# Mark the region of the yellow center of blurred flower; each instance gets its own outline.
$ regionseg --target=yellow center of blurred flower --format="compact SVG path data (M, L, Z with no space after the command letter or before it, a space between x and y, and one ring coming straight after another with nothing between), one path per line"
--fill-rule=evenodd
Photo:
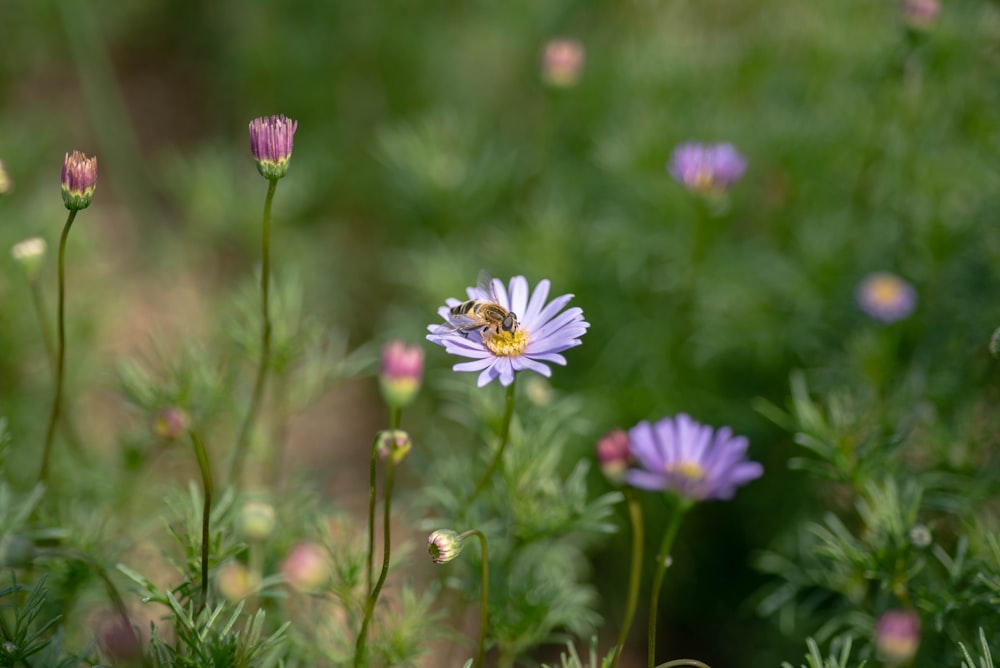
M483 341L487 349L496 356L504 356L509 357L522 355L528 343L528 334L525 329L520 328L513 332L502 331L498 333L494 333L484 334Z
M868 287L868 294L872 301L880 305L891 305L896 303L902 298L902 285L899 280L889 276L881 276L873 279Z
M705 475L705 471L698 463L689 461L683 461L676 464L666 466L666 472L672 474L676 474L695 482L701 481Z

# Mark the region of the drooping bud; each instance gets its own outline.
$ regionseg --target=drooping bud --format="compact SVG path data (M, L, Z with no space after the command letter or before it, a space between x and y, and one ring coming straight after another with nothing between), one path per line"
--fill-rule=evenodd
M624 483L625 473L628 468L633 462L628 434L620 429L615 429L607 434L598 441L596 451L598 462L603 473L610 482L617 485Z
M577 40L561 38L562 39L553 39L546 43L542 54L541 65L541 72L543 80L548 84L555 87L566 88L571 87L578 83L581 76L585 60L585 51L583 45Z
M276 180L282 178L287 172L293 149L293 140L297 127L297 122L282 115L257 118L250 122L249 127L250 146L260 174L270 180Z
M933 28L937 21L940 13L941 7L939 0L904 0L902 8L903 19L907 27L917 31L927 31Z
M171 442L183 437L190 427L190 419L186 412L178 407L169 406L160 410L153 422L152 429L155 436L164 441Z
M390 460L395 464L399 464L407 455L413 446L407 432L400 430L385 430L380 433L376 443L376 447L379 457L383 460Z
M63 202L68 210L77 211L87 208L91 202L96 188L97 174L97 157L89 158L81 152L74 150L72 154L66 153L61 176Z
M464 538L456 532L451 530L437 530L428 535L428 551L434 564L441 564L449 562L456 558L462 551Z
M240 514L241 528L244 536L251 540L261 541L267 539L273 533L276 523L276 513L273 505L260 501L248 501L242 506Z
M919 618L916 612L911 610L888 610L878 620L874 628L875 642L880 656L887 664L898 665L908 663L915 655L919 646L920 638L920 627Z
M382 396L388 405L394 408L401 408L410 402L416 395L421 385L424 363L424 350L419 346L409 347L401 341L392 341L383 350L381 360L381 367L379 379Z
M47 246L45 240L40 237L33 237L17 243L13 246L11 251L13 259L21 265L29 281L33 281L38 277L45 255Z
M282 564L281 570L287 582L295 589L304 593L312 593L321 589L326 583L330 574L330 562L327 554L323 547L313 542L303 542L295 546L286 557Z

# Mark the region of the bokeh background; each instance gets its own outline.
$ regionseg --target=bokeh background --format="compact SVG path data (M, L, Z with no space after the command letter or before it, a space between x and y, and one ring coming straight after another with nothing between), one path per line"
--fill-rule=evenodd
M482 267L499 277L521 274L574 294L592 328L550 382L554 392L580 397L585 434L567 461L592 456L594 441L609 429L682 411L747 435L768 473L729 502L698 507L682 530L660 614L664 645L719 666L771 666L799 655L809 627L780 628L756 607L770 578L753 570L753 554L779 542L796 520L825 501L810 478L786 466L798 447L758 409L787 404L790 373L803 368L818 391L861 386L879 396L904 383L910 400L932 406L937 424L991 424L971 398L997 382L985 345L997 323L1000 256L1000 4L983 0L947 0L937 21L924 29L908 26L895 0L633 0L617 2L426 2L6 0L0 4L0 154L15 188L0 200L0 249L37 234L54 250L64 213L57 185L63 153L76 149L99 156L100 179L94 204L76 222L69 246L71 387L81 430L107 466L121 466L121 425L128 423L114 377L116 360L162 341L219 337L232 304L253 290L264 188L250 158L245 126L255 116L282 113L299 121L292 166L276 195L273 255L277 282L301 282L307 310L355 351L397 337L418 343L445 297L460 296ZM375 383L367 376L339 386L296 414L294 445L330 494L349 506L364 507L354 482L379 411ZM0 261L0 410L21 442L41 442L51 387L23 275L9 258ZM748 172L721 205L708 205L671 179L664 168L675 146L689 140L732 142L749 160ZM920 305L912 318L887 330L856 308L853 289L867 273L891 270L916 286ZM618 535L592 554L607 643L621 616L627 572L627 535ZM576 84L553 87L539 74L542 48L557 36L579 40L587 57ZM437 419L436 383L452 373L444 352L428 345L428 386L413 431ZM37 453L19 455L31 484ZM656 536L658 506L649 504L650 534Z

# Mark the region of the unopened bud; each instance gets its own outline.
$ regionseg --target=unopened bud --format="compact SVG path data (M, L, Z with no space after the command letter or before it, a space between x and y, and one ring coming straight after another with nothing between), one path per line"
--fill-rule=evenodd
M216 574L217 587L222 596L232 603L237 603L253 595L259 584L259 579L243 564L237 561L230 561L220 566Z
M156 437L164 441L174 441L182 437L188 431L190 424L190 420L186 412L179 408L171 406L162 409L157 415L153 423L152 428Z
M909 538L912 545L921 549L928 547L932 542L933 538L930 530L927 526L920 524L913 526L909 532Z
M424 362L424 350L418 346L410 347L400 341L393 341L384 348L382 353L379 379L381 391L384 399L391 407L400 408L411 402L416 395L420 387L422 379Z
M274 530L276 523L276 514L273 505L260 501L248 501L242 506L240 515L242 532L248 539L260 541L269 537Z
M916 612L911 610L888 610L878 620L874 630L876 647L881 658L887 663L893 665L899 665L907 663L913 659L919 646L920 638L920 627L919 618Z
M461 553L463 545L463 539L457 532L450 530L437 530L428 535L428 551L434 564L441 564L449 562L456 558Z
M11 252L13 259L21 265L29 281L33 281L38 277L46 252L46 243L44 239L40 237L33 237L15 244L12 248Z
M10 176L3 161L0 161L0 196L9 194L13 189L13 181Z
M312 593L320 590L326 583L330 574L330 563L326 551L318 544L311 542L304 542L295 546L286 557L282 565L282 572L287 582L298 591L305 593Z
M62 186L62 195L66 208L72 211L78 211L86 208L90 205L96 188L97 174L97 157L89 158L80 151L72 151L74 153L65 155L61 178Z
M622 484L625 479L625 472L631 464L633 459L631 454L628 434L620 429L615 429L600 439L597 444L596 451L598 461L601 469L608 480L614 484Z
M276 180L282 178L287 172L293 149L293 143L294 135L297 129L297 122L282 115L257 118L249 123L249 132L251 151L255 159L259 173L269 180Z

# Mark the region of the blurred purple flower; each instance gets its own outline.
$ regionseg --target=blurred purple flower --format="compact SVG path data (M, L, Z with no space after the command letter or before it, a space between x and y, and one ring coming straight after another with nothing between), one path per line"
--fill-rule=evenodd
M874 628L875 641L880 657L887 663L891 665L898 665L910 662L916 654L920 640L920 624L918 614L911 610L897 610L886 611L878 620Z
M626 470L634 463L628 434L621 429L614 429L599 440L596 447L596 453L599 465L606 478L614 484L622 484L625 480Z
M266 178L270 180L276 180L285 176L292 153L294 135L297 129L297 122L282 115L256 118L249 123L249 134L251 151L257 164L258 171Z
M493 295L481 287L467 288L468 299L496 302L505 309L515 314L519 324L513 331L483 332L477 329L463 333L454 328L461 325L450 312L452 308L463 303L457 299L448 299L445 306L439 307L438 312L448 325L429 325L427 339L444 347L448 353L474 360L453 365L455 371L480 372L477 384L481 387L498 378L505 387L513 383L515 371L528 369L547 377L551 376L551 371L545 362L566 365L566 360L560 353L581 343L580 338L590 325L583 318L582 309L576 307L561 311L574 295L566 294L547 302L550 284L547 279L540 281L534 291L530 293L528 281L522 276L515 276L510 281L509 288L497 279L491 279L490 285Z
M715 430L697 422L684 413L672 418L665 418L654 424L644 421L639 423L629 431L632 454L642 467L629 470L626 474L628 484L642 489L672 491L691 500L728 499L733 496L737 488L761 476L763 472L763 466L746 458L748 440L742 436L734 436L728 426Z
M415 397L420 387L422 379L424 362L424 350L419 346L407 346L404 342L396 340L391 342L383 348L379 378L380 386L384 398L389 405L398 408L406 405Z
M911 315L916 306L917 298L916 292L910 284L891 273L883 272L877 272L869 275L858 284L855 292L855 296L858 306L872 318L883 323L890 323L898 321Z
M672 177L689 190L701 193L715 193L727 190L740 180L747 167L747 160L732 144L703 144L691 142L678 146L673 152L667 168Z

